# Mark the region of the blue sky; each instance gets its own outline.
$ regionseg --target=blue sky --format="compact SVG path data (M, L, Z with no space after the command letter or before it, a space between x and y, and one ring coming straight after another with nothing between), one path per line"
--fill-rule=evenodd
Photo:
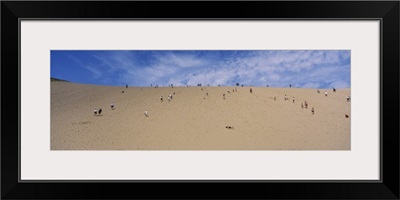
M223 85L234 85L238 83L246 85L278 87L287 87L292 83L292 87L309 88L350 88L350 50L295 50L291 51L281 50L153 50L123 50L119 51L111 50L102 51L98 50L52 50L51 55L51 77L78 83L105 85L126 85L135 86L166 85L183 86L190 85L194 86L200 83L204 86L208 84L212 86Z

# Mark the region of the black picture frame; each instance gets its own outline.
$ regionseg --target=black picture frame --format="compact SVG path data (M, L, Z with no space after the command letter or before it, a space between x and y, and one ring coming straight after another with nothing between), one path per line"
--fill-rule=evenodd
M400 3L396 1L354 1L350 2L340 1L284 1L280 2L272 1L259 1L249 2L229 1L212 2L208 1L198 2L169 2L163 1L157 2L151 1L147 2L125 1L114 2L100 1L62 1L58 2L46 1L1 1L1 81L2 99L1 158L1 199L150 199L162 199L166 198L179 199L201 199L206 198L249 199L255 198L268 199L399 199L399 23L399 13ZM334 19L338 20L359 19L377 19L381 20L381 119L381 181L375 182L362 181L352 182L341 181L333 182L301 181L297 182L279 181L269 182L257 181L167 181L127 182L78 182L74 181L52 182L19 182L19 153L20 111L20 84L10 84L16 82L19 71L19 22L21 18L29 19L163 19L228 19Z

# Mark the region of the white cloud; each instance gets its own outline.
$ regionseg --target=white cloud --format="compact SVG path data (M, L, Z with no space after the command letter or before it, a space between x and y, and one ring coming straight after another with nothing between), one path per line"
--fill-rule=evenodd
M272 81L276 81L280 80L281 77L277 74L269 74L269 80Z
M110 72L115 72L120 71L120 82L132 85L142 85L147 86L151 84L166 85L172 84L177 85L196 85L200 83L204 85L208 84L213 85L223 85L239 83L247 85L252 84L286 87L290 83L297 86L313 88L334 85L340 87L349 85L348 81L349 77L350 69L349 63L341 63L342 61L350 58L350 51L299 51L232 51L230 55L221 59L217 56L200 56L194 51L175 52L153 51L153 56L147 60L142 60L141 57L131 52L119 51L115 52L94 54L93 56L97 59L100 66L97 68L92 65L85 65L87 70L91 71L94 76L101 77L103 68ZM216 55L222 53L219 51L212 51Z
M91 72L94 78L97 79L101 77L102 77L103 73L95 67L87 65L82 65L82 67L83 67L87 70Z
M300 87L307 88L319 88L322 86L318 83L314 82L309 82L304 84Z
M89 71L93 77L93 78L97 79L101 77L102 77L103 73L102 74L101 70L94 66L90 64L84 63L78 59L72 56L69 56L69 58L76 62L78 65L85 69Z
M340 80L338 81L332 82L330 85L331 88L349 88L350 86L350 84L349 83L345 81Z
M170 54L156 58L158 62L158 64L169 65L175 67L182 68L186 68L202 66L208 63L204 60L202 60L193 56L194 55L182 56L178 56L174 54L170 53Z

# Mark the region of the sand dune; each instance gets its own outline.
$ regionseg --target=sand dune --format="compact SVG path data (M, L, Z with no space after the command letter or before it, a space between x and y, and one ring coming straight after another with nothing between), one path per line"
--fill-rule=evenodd
M350 150L350 117L350 102L346 102L346 98L350 93L350 89L338 89L336 93L328 90L328 97L324 96L325 89L320 94L314 89L253 87L253 93L249 93L249 87L237 87L237 92L232 92L233 87L161 87L157 88L149 87L119 87L88 85L64 82L51 82L51 150ZM102 116L95 117L93 113L94 108L103 108ZM306 100L309 104L309 109L302 109L300 105ZM173 100L168 103L167 96L175 92ZM110 105L111 101L115 103L115 110L111 110ZM315 115L311 114L311 107L315 107ZM148 118L143 114L146 109L149 113ZM164 95L164 102L160 101L160 95ZM289 97L288 101L283 100L285 94ZM226 100L222 98L222 93L226 93ZM295 104L291 101L295 96ZM233 129L226 129L230 125ZM231 93L227 94L228 89ZM349 117L345 118L346 113Z

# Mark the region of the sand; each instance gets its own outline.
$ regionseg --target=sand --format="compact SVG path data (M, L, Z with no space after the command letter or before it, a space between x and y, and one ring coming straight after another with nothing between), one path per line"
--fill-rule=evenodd
M237 87L237 92L232 92L235 87L161 87L157 88L151 87L122 87L89 85L64 82L51 82L51 150L351 150L350 123L351 119L350 102L345 101L351 89L339 89L333 94L332 89L322 90L319 95L316 89L253 87L253 93L248 92L250 87ZM94 108L103 108L102 116L94 116ZM302 109L300 104L305 101L309 102L308 109ZM167 101L167 96L175 92L171 102ZM115 110L110 109L110 102L115 102ZM143 114L146 109L149 114L148 118ZM315 114L310 113L313 106L315 110ZM223 99L222 93L226 93L226 100ZM324 91L328 91L328 97L324 96ZM284 100L285 93L290 100ZM162 94L164 101L159 101ZM295 96L295 104L291 101ZM350 117L345 119L345 113ZM231 130L225 127L232 126ZM228 95L227 90L231 91Z

